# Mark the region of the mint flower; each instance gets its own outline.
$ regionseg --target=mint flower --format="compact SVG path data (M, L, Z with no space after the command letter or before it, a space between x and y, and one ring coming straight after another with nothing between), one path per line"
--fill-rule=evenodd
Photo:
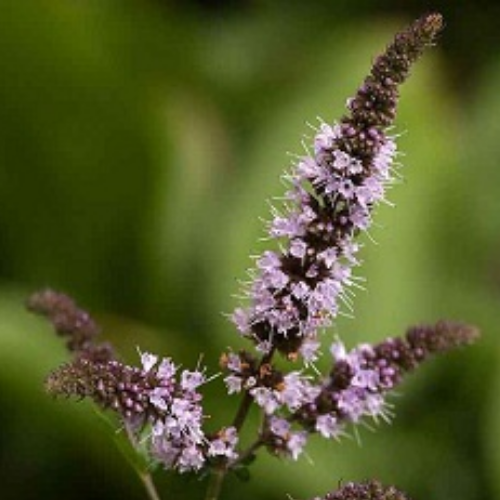
M47 391L56 396L72 396L80 399L86 397L92 399L102 410L110 410L119 415L130 432L141 434L147 425L151 429L146 438L151 457L168 469L173 469L183 472L197 470L203 467L208 459L221 456L232 459L236 457L234 450L238 440L235 430L231 428L224 429L212 439L207 436L202 428L206 417L201 406L202 396L198 390L207 380L202 370L181 370L168 358L164 358L160 361L157 356L145 352L141 356L142 367L133 367L114 360L105 362L98 362L84 358L79 358L72 362L64 365L51 373L46 382Z
M324 381L320 392L313 402L307 403L291 417L311 432L317 432L327 438L336 438L341 435L345 426L349 424L358 424L366 418L389 420L391 415L385 398L402 382L404 376L414 370L431 355L446 352L460 346L471 344L480 335L476 328L459 323L441 321L433 325L410 327L404 338L390 338L376 345L363 344L347 352L340 341L333 344L331 350L334 363L329 375Z
M476 340L479 334L477 329L468 325L447 321L441 321L436 324L410 327L403 338L389 338L376 345L362 344L348 351L339 340L333 343L330 349L333 363L329 374L322 378L309 376L300 371L292 371L285 374L270 364L259 366L245 350L238 354L230 353L223 357L222 367L229 373L225 378L228 387L246 388L254 403L263 410L264 420L257 446L265 446L274 454L296 459L301 455L310 434L318 434L325 438L337 440L346 435L348 426L357 425L368 419L389 421L392 417L387 398L401 383L405 375L411 372L432 355L446 352L461 346L470 344Z
M394 137L386 134L395 117L399 86L407 78L410 68L427 46L432 45L442 26L442 16L433 14L420 19L396 37L385 53L377 58L369 75L354 97L347 102L348 114L335 124L321 123L313 140L310 154L298 160L284 180L290 185L282 211L274 210L268 230L269 237L278 241L279 250L268 250L256 259L256 270L246 292L250 302L246 308L237 308L232 317L241 334L253 340L260 351L267 353L276 349L292 359L300 355L307 363L317 358L318 330L330 326L343 307L351 308L352 288L361 286L352 269L359 264L358 253L360 245L354 241L359 234L368 230L372 222L372 211L379 204L386 201L386 191L395 178L397 152Z
M350 482L345 484L335 491L327 494L323 497L315 497L310 500L409 500L409 498L402 492L398 490L393 486L385 487L380 482L372 480L370 481L359 483Z

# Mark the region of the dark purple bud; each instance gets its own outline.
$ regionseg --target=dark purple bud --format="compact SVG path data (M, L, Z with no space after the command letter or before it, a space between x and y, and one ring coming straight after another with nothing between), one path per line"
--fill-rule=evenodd
M67 349L77 357L82 357L98 362L108 361L114 358L113 350L110 344L94 342L99 333L100 329L91 316L85 311L79 308L72 298L64 294L47 289L33 294L27 301L27 308L33 312L45 316L52 324L57 334L67 338Z

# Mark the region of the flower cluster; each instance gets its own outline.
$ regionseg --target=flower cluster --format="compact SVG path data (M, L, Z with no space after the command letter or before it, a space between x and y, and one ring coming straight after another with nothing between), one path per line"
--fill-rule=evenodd
M404 338L389 338L376 345L362 344L348 352L339 340L331 346L333 365L328 376L319 381L298 371L291 371L284 375L270 364L258 365L252 356L244 351L237 354L231 352L223 356L222 365L228 373L225 378L229 392L247 391L257 405L261 407L266 417L259 441L275 454L286 455L297 460L305 445L309 434L316 433L326 438L338 439L344 434L347 424L358 424L365 418L389 420L386 398L401 382L405 374L414 370L431 355L448 351L460 346L472 343L478 337L478 331L473 327L459 323L441 321L433 325L410 327Z
M99 327L87 312L81 309L66 295L48 289L30 296L28 307L33 311L48 317L59 335L66 337L68 349L74 354L74 359L51 373L45 382L48 392L57 396L74 396L78 398L90 398L102 409L111 410L118 414L129 431L138 433L149 426L148 440L151 456L167 468L182 472L201 469L209 459L217 457L235 458L235 447L238 440L234 428L223 429L212 437L206 436L202 428L205 417L201 406L202 396L198 389L207 381L203 370L180 370L169 357L159 360L157 356L147 353L141 353L141 367L129 366L111 357L112 351L108 344L100 344L95 342Z
M393 137L387 136L386 131L395 117L399 86L407 78L410 68L427 46L432 45L442 26L441 15L429 15L420 19L400 34L381 56L376 60L371 72L353 99L348 101L349 114L332 126L326 123L321 124L314 139L313 150L309 155L299 160L285 180L290 184L283 212L276 211L269 227L269 236L279 241L280 251L265 251L256 261L257 269L246 293L251 301L247 309L237 308L233 315L233 320L241 334L252 339L260 351L268 352L274 348L291 358L301 355L306 362L316 360L319 343L317 339L319 329L329 326L343 304L350 308L352 291L348 288L357 284L351 269L360 263L357 255L360 245L353 240L356 236L370 227L372 209L385 199L386 188L394 179L396 147Z
M92 399L101 409L110 409L120 415L129 431L136 432L142 431L146 425L151 427L148 435L151 456L167 468L180 471L199 470L210 457L219 457L234 458L237 436L233 428L224 429L212 438L206 436L202 427L205 418L201 404L202 396L197 389L207 381L202 370L181 370L168 358L164 358L160 361L153 355L144 352L141 356L142 367L133 367L117 361L97 362L83 358L64 365L50 374L45 385L49 392L55 395L73 396Z
M386 395L391 393L401 382L405 374L414 370L431 355L448 351L460 346L467 345L476 340L479 334L476 328L459 323L441 321L433 325L410 327L404 338L389 338L376 345L363 344L347 352L343 344L339 341L333 344L331 350L334 361L333 367L329 375L325 380L318 396L313 402L304 405L293 415L293 419L312 432L317 432L327 438L339 436L346 424L356 424L366 417L372 418L376 421L380 418L386 420L391 416L387 411Z
M403 492L399 491L393 486L385 487L380 482L372 480L367 482L357 483L350 482L345 484L337 490L329 493L322 497L315 497L310 500L410 500Z

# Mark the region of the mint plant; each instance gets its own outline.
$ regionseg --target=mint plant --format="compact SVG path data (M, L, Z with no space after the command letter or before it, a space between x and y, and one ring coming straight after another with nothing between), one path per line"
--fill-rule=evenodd
M99 341L99 326L69 296L48 289L34 294L28 301L29 310L48 317L58 335L64 338L72 359L49 374L45 386L51 395L91 399L100 410L116 414L119 427L141 459L133 462L151 500L160 498L150 474L154 466L183 473L210 475L205 500L218 500L225 476L249 465L263 449L276 456L298 460L312 434L336 441L367 420L391 420L392 412L387 399L404 377L429 357L473 342L479 334L475 327L452 321L440 321L434 324L413 326L401 337L389 338L377 344L362 344L348 350L338 338L330 340L328 373L320 373L316 366L327 331L341 311L353 309L353 290L363 287L363 280L354 272L361 265L359 236L369 231L377 205L387 203L386 192L401 174L395 135L390 135L396 114L400 85L408 78L410 69L426 49L435 43L444 23L439 13L423 16L400 33L375 61L367 78L347 105L347 113L336 123L320 123L306 155L297 159L283 178L287 187L281 206L273 209L267 232L273 246L258 257L242 294L248 299L230 316L239 334L249 341L249 349L223 351L220 362L227 395L240 399L233 420L216 426L208 420L203 407L203 386L212 378L202 366L186 369L170 358L142 352L138 367L122 363L111 344ZM323 500L387 499L402 500L407 497L396 489L373 481L347 484L326 495ZM251 408L257 407L262 417L251 442L242 442L241 432ZM286 362L275 363L279 356Z

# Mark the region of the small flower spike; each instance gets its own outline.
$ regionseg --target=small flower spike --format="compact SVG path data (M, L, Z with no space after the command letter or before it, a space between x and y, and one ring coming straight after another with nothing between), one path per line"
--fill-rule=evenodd
M31 311L46 316L52 323L58 335L66 337L68 350L74 355L73 360L53 371L46 380L46 390L54 396L75 397L79 399L90 398L100 409L115 412L130 432L140 434L141 443L146 442L151 456L166 468L184 472L198 470L210 462L221 458L230 459L236 458L235 448L239 439L234 427L227 427L210 437L205 435L202 426L206 418L201 405L202 397L198 389L207 381L204 370L180 370L169 357L159 360L158 356L148 353L141 353L141 367L129 366L115 359L110 344L94 342L100 330L88 313L79 308L69 296L50 290L45 290L31 295L27 305ZM150 429L145 439L141 433L146 428Z
M59 336L67 338L67 348L75 357L98 361L108 361L114 358L112 347L107 343L96 343L95 340L100 331L100 329L91 316L85 311L79 308L69 296L47 289L33 294L27 301L27 308L34 313L47 317L52 324L56 332Z
M299 371L292 371L284 374L270 364L258 365L255 358L246 352L224 354L220 364L227 374L225 380L229 393L246 390L263 412L264 420L259 440L272 454L297 459L303 451L310 434L318 434L325 438L337 440L346 435L346 426L357 425L369 418L376 422L383 420L388 421L392 416L386 399L401 383L405 375L413 371L432 355L446 352L458 347L470 344L478 338L479 332L475 327L448 321L441 321L433 325L414 326L408 329L404 337L387 339L377 345L361 344L348 352L339 340L331 346L333 365L328 375L322 380L317 380Z
M224 429L211 438L205 436L202 426L205 419L201 405L202 397L198 390L207 379L201 370L180 370L168 357L159 361L156 356L145 353L141 355L142 367L132 367L117 361L97 362L84 358L77 359L71 363L66 364L51 373L46 382L47 391L56 396L91 398L102 410L111 410L118 414L130 431L139 433L147 426L151 427L146 439L152 457L168 469L174 469L180 472L195 471L203 467L208 460L218 457L235 458L235 449L238 439L235 429L231 427Z
M333 343L331 350L334 361L333 367L314 401L304 404L289 420L297 422L310 432L316 432L327 438L338 438L347 424L357 424L366 418L389 420L390 415L387 410L386 396L400 384L406 374L414 370L431 355L446 352L458 347L470 344L479 337L478 329L468 325L446 321L441 321L433 325L410 327L404 338L390 338L376 345L363 344L348 352L340 342Z
M373 480L359 483L350 482L345 484L337 490L329 493L322 497L315 497L310 500L411 500L404 493L398 490L393 486L385 487L380 482Z
M336 124L321 123L315 137L310 154L300 159L286 179L290 186L282 213L275 212L269 227L269 236L278 241L280 250L267 250L256 261L257 267L247 293L251 305L245 308L237 308L232 317L240 333L254 341L259 350L267 353L275 349L291 359L301 356L306 363L317 359L318 331L330 325L342 306L350 308L353 287L357 285L352 269L360 263L357 255L360 245L355 242L355 236L370 229L372 208L385 200L386 188L394 179L395 140L386 134L395 119L399 87L408 77L410 68L426 48L433 44L442 27L442 17L438 14L430 14L420 19L399 34L383 54L376 59L370 74L347 106L349 112Z

